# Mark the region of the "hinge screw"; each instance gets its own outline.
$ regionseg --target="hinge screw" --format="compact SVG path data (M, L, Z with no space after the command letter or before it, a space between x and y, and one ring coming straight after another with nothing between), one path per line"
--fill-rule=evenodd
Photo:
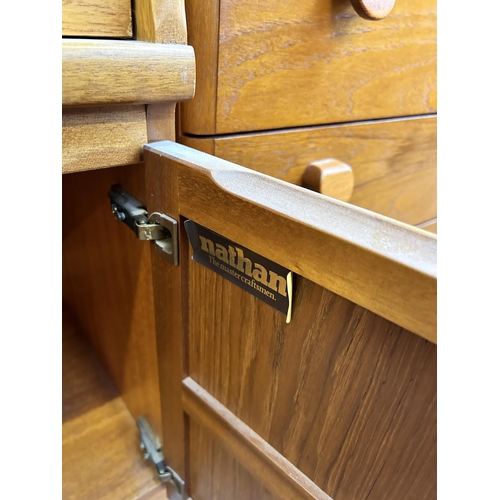
M141 442L140 445L140 449L143 450L145 449L145 447L144 443Z
M126 218L125 214L118 209L117 205L113 204L111 206L113 214L118 222L122 222Z
M143 457L144 457L145 460L148 460L150 458L150 454L149 453L145 453Z

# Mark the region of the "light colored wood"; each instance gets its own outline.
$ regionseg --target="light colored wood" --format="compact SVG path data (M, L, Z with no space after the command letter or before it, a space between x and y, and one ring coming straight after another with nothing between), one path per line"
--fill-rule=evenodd
M187 8L188 26L195 26L197 31L191 42L199 58L200 51L213 51L218 44L218 58L215 63L212 56L198 61L197 70L198 79L196 97L185 109L191 109L191 119L187 120L183 113L183 131L190 134L204 135L275 129L431 113L437 110L436 87L436 0L398 0L390 16L377 22L361 19L349 3L324 0L313 2L270 2L266 0L220 0L220 15L204 19L205 11L200 16L202 1L195 9ZM218 21L218 25L204 29L205 23ZM216 119L211 118L216 105Z
M87 108L78 108L64 109L62 119L62 173L68 173L136 163L142 161L142 147L147 141L146 115L144 106L113 106L111 107Z
M62 242L63 264L63 298L68 308L75 316L119 390L122 398L135 419L144 414L161 437L162 422L153 300L152 273L150 259L150 245L138 240L128 228L117 223L111 213L108 192L112 184L120 183L142 202L146 201L145 188L144 165L125 166L63 175L62 182L63 237Z
M287 325L284 315L198 263L190 261L189 367L191 378L334 499L369 498L376 500L428 500L436 498L436 345L401 328L299 276L294 279L294 308L292 321ZM212 498L246 500L264 498L257 484L248 484L246 477L216 448L222 432L208 425L205 432L191 425L190 435L192 469L197 468L193 486L196 493L224 484L228 493L216 490L219 495ZM231 481L224 479L228 473L238 475Z
M178 167L178 206L180 214L276 262L326 288L431 341L436 343L436 289L437 285L436 256L437 238L427 232L350 205L286 183L175 143L166 141L145 146L145 161L157 161L157 157L165 157L164 163L174 162Z
M330 197L344 201L349 201L353 192L354 184L354 178L352 168L348 165L330 157L329 159L319 160L309 164L303 174L302 181L303 186Z
M152 500L167 499L165 488L155 476L154 468L143 459L139 446L137 427L113 383L95 356L88 341L82 337L70 314L63 309L62 374L62 495L65 500L93 500L97 498L104 500Z
M136 39L156 43L187 44L187 33L185 9L183 0L135 0L135 7L136 33Z
M218 69L219 33L219 0L186 0L186 12L188 31L188 43L194 48L196 56L196 89L195 98L183 103L180 107L181 115L181 129L199 134L211 134L215 133Z
M250 134L202 139L182 136L180 142L194 148L300 186L304 172L309 164L319 159L331 157L350 165L353 170L355 182L354 191L348 202L414 226L437 216L437 197L436 116L389 120L291 130L278 132Z
M133 37L132 23L131 0L62 0L62 36L85 37L96 37L129 38Z
M437 218L429 221L427 221L417 226L427 231L437 234Z
M178 101L193 98L195 79L194 68L194 53L191 46L178 44L156 44L133 41L93 40L62 40L62 106L76 106L112 104L145 104L168 101Z
M393 8L396 0L351 0L352 6L361 17L368 20L379 20L383 19L389 15Z
M253 474L268 490L279 498L290 500L331 500L330 496L323 492L319 487L279 453L254 431L239 419L192 379L188 377L183 382L182 400L185 411L193 418L216 435L249 472Z

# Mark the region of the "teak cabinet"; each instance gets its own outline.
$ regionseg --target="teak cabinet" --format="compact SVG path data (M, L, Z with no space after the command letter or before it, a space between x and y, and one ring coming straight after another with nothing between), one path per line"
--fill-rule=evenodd
M195 60L184 36L175 40L183 25L182 2L135 2L137 24L128 36L127 14L120 14L120 29L108 23L115 35L74 30L70 36L131 37L149 41L143 45L136 40L65 40L63 47L63 197L63 301L103 362L133 418L145 415L162 441L166 461L186 482L186 495L196 500L242 499L426 500L436 498L436 236L416 226L436 223L435 171L435 2L399 2L383 21L362 20L350 4L343 2L287 2L282 5L241 1L186 2L188 40L196 57L196 96L192 100ZM292 319L193 259L193 249L183 225L188 219L293 272ZM143 242L112 216L107 191L119 183L152 212L164 213L178 221L178 266L166 261L154 242ZM304 188L308 166L323 168L322 172L349 186L337 199ZM126 499L168 494L150 478L115 493ZM98 468L96 455L81 453L81 475ZM173 127L175 103L182 100L176 138ZM118 498L100 484L101 498ZM169 484L169 500L180 496ZM129 452L141 461L138 445ZM82 421L91 421L88 404Z

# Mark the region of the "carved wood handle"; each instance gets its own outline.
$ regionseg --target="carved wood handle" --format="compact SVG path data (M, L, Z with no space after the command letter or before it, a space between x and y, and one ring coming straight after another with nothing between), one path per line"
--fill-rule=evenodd
M303 186L330 197L343 201L349 201L353 191L354 183L354 178L352 168L348 165L335 159L331 158L313 162L305 169L302 179Z
M351 0L352 6L361 17L368 20L380 20L388 16L395 4L395 0Z

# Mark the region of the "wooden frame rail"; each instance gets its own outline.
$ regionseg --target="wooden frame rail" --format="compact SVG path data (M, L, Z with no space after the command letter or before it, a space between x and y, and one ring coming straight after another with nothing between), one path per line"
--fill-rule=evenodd
M182 393L183 409L193 418L221 440L226 448L231 452L248 471L252 474L272 493L276 494L280 498L286 498L290 500L332 500L332 498L322 490L310 479L235 415L192 379L188 377L183 380Z
M146 104L171 101L180 101L190 99L194 96L195 82L195 61L193 48L189 45L177 44L158 44L134 41L64 39L62 43L62 106L82 106L112 104Z
M144 149L146 163L162 165L167 161L177 170L178 213L288 268L294 272L431 341L436 343L437 237L425 231L346 203L307 190L170 141L147 144Z

